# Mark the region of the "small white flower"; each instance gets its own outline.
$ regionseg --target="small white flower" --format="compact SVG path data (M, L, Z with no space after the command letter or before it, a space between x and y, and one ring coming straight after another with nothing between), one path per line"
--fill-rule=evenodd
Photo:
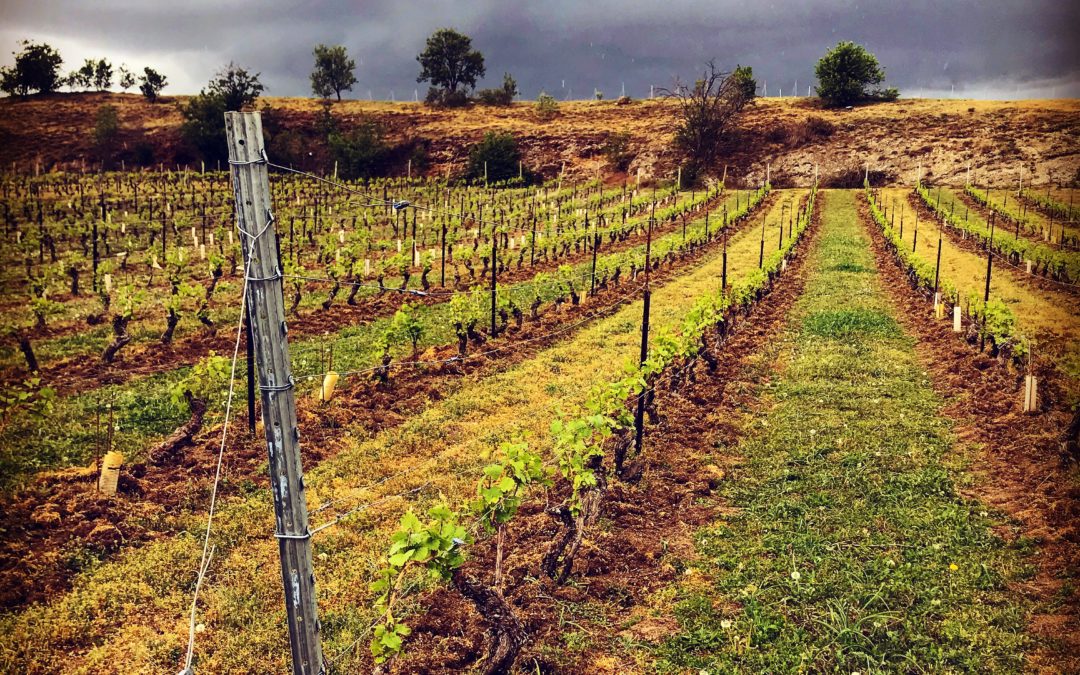
M793 571L790 576L795 581L799 581L801 577L800 573L797 571Z
M204 624L200 623L195 626L195 631L196 633L200 633L204 632L206 628Z
M729 629L732 627L733 623L732 621L728 619L723 619L720 623L722 629Z

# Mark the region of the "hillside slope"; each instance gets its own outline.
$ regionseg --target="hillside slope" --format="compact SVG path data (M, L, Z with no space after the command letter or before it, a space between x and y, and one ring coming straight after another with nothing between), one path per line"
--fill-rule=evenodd
M979 180L997 186L1015 185L1023 161L1026 183L1073 182L1080 167L1080 100L1026 101L976 101L911 99L848 110L822 110L815 99L771 99L757 100L744 115L725 153L729 179L759 181L770 162L774 184L807 184L819 164L822 179L837 185L858 180L867 161L885 183L912 182L921 165L924 176L962 183L970 160ZM563 170L576 178L610 172L601 148L612 133L628 133L633 160L629 172L632 179L640 168L643 179L671 176L678 164L668 148L674 121L672 106L657 99L619 105L614 102L577 101L560 103L558 116L547 122L540 120L531 101L505 108L475 107L462 110L433 110L416 103L348 101L333 104L332 112L346 128L364 118L375 118L387 127L391 140L408 146L425 145L430 162L426 172L435 176L460 170L469 146L489 130L509 130L519 137L527 165L549 177ZM57 94L23 101L0 99L0 162L4 169L26 171L97 166L92 135L96 110L105 102L118 107L122 131L120 155L131 165L140 143L143 162L199 165L194 155L183 147L179 134L181 97L167 98L153 106L134 94ZM321 105L316 99L266 98L259 103L274 109L278 129L291 132L296 157L313 148L308 168L329 169L314 130ZM405 171L407 152L399 152L394 170Z

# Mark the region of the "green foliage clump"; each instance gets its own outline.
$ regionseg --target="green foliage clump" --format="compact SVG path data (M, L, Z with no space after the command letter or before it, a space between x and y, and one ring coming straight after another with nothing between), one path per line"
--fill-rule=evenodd
M737 65L736 69L732 72L732 77L738 89L741 96L748 101L756 98L756 80L753 75L752 67Z
M424 323L416 316L416 308L406 302L394 315L388 331L395 337L411 342L414 357L418 354L418 342L422 339L424 332Z
M26 418L38 423L42 422L47 419L54 409L55 391L48 387L42 387L40 378L32 377L21 382L5 385L0 391L0 434L12 422L19 418Z
M536 109L538 117L542 120L546 121L555 117L558 113L558 102L554 97L542 91L538 98Z
M503 83L500 88L484 89L477 92L477 98L479 102L485 105L498 106L510 106L514 99L519 93L516 81L509 73L504 73Z
M229 376L229 369L230 363L228 359L211 352L206 358L199 361L191 370L186 377L174 384L170 389L170 397L174 405L181 408L187 408L186 395L205 402L209 402L221 393Z
M120 128L117 107L106 103L98 108L95 119L94 134L94 141L95 147L102 159L106 159L108 155L115 147Z
M634 156L630 149L630 134L623 132L610 133L604 144L602 151L605 157L615 170L622 172L627 171Z
M125 92L136 84L136 76L128 68L125 64L121 64L118 70L119 79L118 83L121 89Z
M226 111L237 111L252 107L266 87L259 81L260 73L251 73L246 69L230 62L224 69L218 72L208 85L208 91L213 95L221 99Z
M389 149L385 140L384 128L376 121L367 119L362 121L354 128L346 132L339 131L335 128L326 137L332 156L339 166L339 175L346 179L368 178L378 174L386 165Z
M218 72L205 89L180 108L184 121L181 126L181 136L205 161L227 160L228 152L223 118L225 111L237 111L253 106L258 97L265 88L259 81L259 73L252 74L245 69L230 62L223 70Z
M353 86L357 81L354 73L356 66L355 60L348 57L345 47L341 45L331 46L320 44L314 48L315 68L310 76L313 93L322 98L328 98L334 94L339 102L343 91L351 91Z
M479 516L484 527L490 532L505 524L515 516L528 487L535 485L550 485L549 472L543 465L542 458L538 454L531 452L526 443L510 443L501 445L500 450L505 458L503 462L484 466L483 475L477 486L477 499L471 503L471 510Z
M59 53L51 46L44 43L38 44L22 40L23 51L15 54L15 62L13 66L0 68L0 89L9 95L26 97L30 92L50 93L56 91L64 81L59 72L63 60Z
M471 38L452 29L443 28L436 31L427 39L425 50L416 57L421 66L421 72L416 82L430 82L432 87L429 91L426 99L429 104L447 106L465 105L468 100L465 90L471 90L475 87L477 79L485 75L484 59L480 52L472 48Z
M470 149L465 177L469 180L477 181L486 179L492 183L504 181L517 177L521 158L514 135L509 132L488 132L481 141Z
M841 41L821 58L814 69L819 83L816 89L819 96L830 106L845 106L869 100L895 100L898 96L898 90L894 88L870 90L866 88L882 83L885 75L875 56L862 46L849 41Z
M180 109L183 120L180 129L181 138L205 161L226 160L228 156L227 142L224 126L225 103L221 97L204 90L192 98Z
M160 92L167 84L167 78L150 67L145 67L143 75L139 77L139 88L144 97L151 103L155 103L158 99Z
M376 663L383 663L401 651L403 639L411 633L410 629L395 617L394 610L407 572L414 566L424 568L434 580L447 581L456 569L464 563L462 547L470 539L466 527L460 524L458 514L443 503L428 511L429 520L423 523L411 509L402 517L397 531L392 535L385 565L378 573L378 578L370 586L372 591L379 594L374 606L382 618L374 630L370 648Z
M66 77L66 84L73 89L78 88L85 90L94 89L98 91L108 90L112 83L113 72L112 65L105 58L97 60L91 59L85 59L83 64L79 69L72 72Z

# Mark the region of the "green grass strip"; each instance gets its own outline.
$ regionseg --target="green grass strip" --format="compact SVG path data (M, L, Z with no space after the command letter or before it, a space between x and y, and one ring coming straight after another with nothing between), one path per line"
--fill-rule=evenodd
M651 650L656 672L1019 672L1029 640L1024 633L1026 603L1008 592L1005 584L1031 572L1018 551L990 532L998 517L959 493L957 468L948 423L937 414L941 405L915 355L912 340L899 329L878 282L875 262L857 218L855 191L827 193L820 243L808 261L810 278L786 334L765 363L784 364L764 390L769 409L753 420L738 452L746 461L720 491L735 515L714 523L696 535L700 573L687 576L706 581L678 585L675 609L681 631Z

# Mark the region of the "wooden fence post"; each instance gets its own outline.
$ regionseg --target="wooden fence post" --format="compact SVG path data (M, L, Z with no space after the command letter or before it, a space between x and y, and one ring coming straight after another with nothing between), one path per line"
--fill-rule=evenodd
M262 412L269 459L276 528L274 535L278 541L294 675L314 675L324 672L311 552L311 542L301 463L293 378L291 373L282 289L282 272L279 263L260 113L226 112L225 121L236 208L237 226L240 232L247 273L246 306L251 325L262 403Z

